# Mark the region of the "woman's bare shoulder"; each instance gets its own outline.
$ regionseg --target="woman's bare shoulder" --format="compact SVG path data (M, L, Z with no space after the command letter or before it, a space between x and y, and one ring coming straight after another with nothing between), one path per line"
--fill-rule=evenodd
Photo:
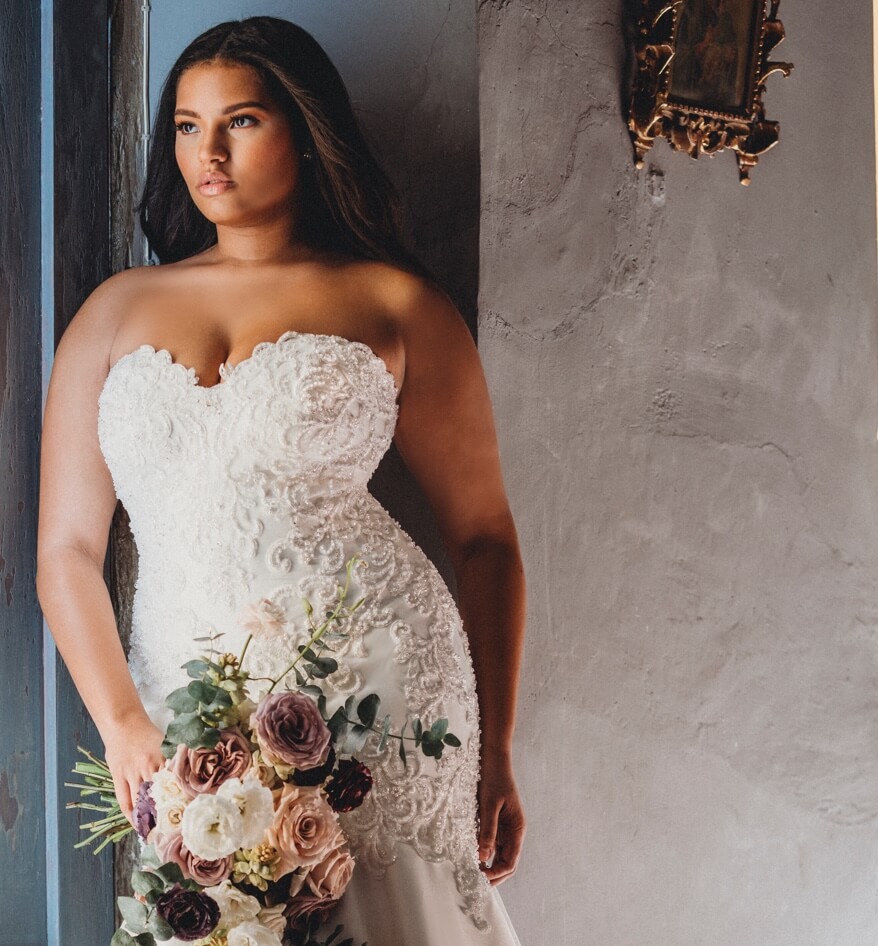
M377 261L362 261L350 265L350 271L362 288L377 304L379 308L393 319L403 335L429 327L426 323L431 323L433 331L439 331L465 323L453 302L436 280L427 275L423 275L394 264Z
M159 278L155 272L159 267L141 266L124 270L112 275L97 285L85 299L64 330L56 352L56 358L89 356L90 360L105 362L108 368L111 348L121 325L134 306L142 300L145 294L157 285Z

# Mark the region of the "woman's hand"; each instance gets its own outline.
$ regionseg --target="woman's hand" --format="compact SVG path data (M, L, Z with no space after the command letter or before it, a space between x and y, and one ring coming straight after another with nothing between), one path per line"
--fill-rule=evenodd
M121 726L104 740L106 761L112 775L116 795L123 813L134 827L133 808L141 782L150 780L156 771L161 768L166 760L161 751L163 734L146 715L135 723Z
M479 858L487 878L492 885L496 885L513 875L517 865L526 829L525 818L513 776L510 756L506 752L496 753L483 750L480 780L478 790L479 824Z

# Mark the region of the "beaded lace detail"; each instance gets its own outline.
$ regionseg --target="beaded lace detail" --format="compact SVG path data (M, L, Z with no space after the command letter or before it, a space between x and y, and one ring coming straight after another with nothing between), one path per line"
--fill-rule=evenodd
M246 604L266 597L281 607L287 619L284 636L251 642L247 661L254 676L278 674L307 635L302 599L308 597L319 615L334 602L348 560L355 552L364 560L354 569L350 600L367 599L351 620L351 634L339 654L342 670L324 681L331 708L353 691L378 692L397 729L408 715L428 721L444 715L464 744L433 761L411 751L404 768L394 741L379 753L377 736L358 755L373 769L374 787L363 806L341 817L359 867L381 874L395 859L399 843L409 844L427 861L451 861L463 908L478 928L487 930L486 907L490 888L478 865L476 799L479 764L479 721L470 651L455 602L433 563L365 487L394 435L398 409L394 377L370 346L338 336L288 331L276 341L259 343L248 358L220 369L221 383L201 387L195 369L175 362L169 352L145 343L113 364L99 397L98 436L117 494L127 509L138 552L129 667L149 713L161 727L169 719L163 696L187 679L181 665L205 647L193 639L221 631L221 649L239 651L246 635L235 620Z

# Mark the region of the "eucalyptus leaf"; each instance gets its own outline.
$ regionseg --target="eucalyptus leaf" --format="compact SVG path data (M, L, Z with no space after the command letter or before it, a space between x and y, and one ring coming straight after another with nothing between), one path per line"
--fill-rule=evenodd
M351 728L346 738L345 748L349 753L358 752L363 748L370 731L367 727L355 723Z
M457 748L461 747L462 744L459 738L452 733L447 733L444 737L443 741L446 745Z
M347 717L351 718L356 700L356 696L354 694L350 694L345 703L344 710Z
M154 935L157 940L164 941L172 938L173 934L173 928L153 910L149 918L147 929Z
M155 873L164 881L170 884L183 882L184 877L183 872L178 864L174 862L167 862L157 869Z
M164 703L177 713L186 713L191 712L197 709L198 701L188 691L188 687L183 687L172 691L166 698Z
M318 700L323 694L322 689L316 685L307 684L300 686L300 692L304 693Z
M198 740L204 731L205 727L204 723L196 713L186 713L175 718L168 726L166 733L166 739L171 742L189 744Z
M371 693L361 700L357 708L357 714L363 726L370 727L374 724L380 704L380 699L377 694Z
M218 687L212 684L202 680L193 680L187 685L187 690L190 695L199 702L205 704L209 704L214 701L217 693L220 692Z
M448 718L440 718L433 723L431 727L431 734L435 739L442 740L444 737L448 729Z
M140 894L145 895L155 890L164 890L164 883L161 877L149 871L135 870L131 876L131 885L134 891Z
M132 936L124 929L120 928L114 933L109 946L137 946L136 942Z
M143 932L134 938L135 943L139 946L156 946L156 941L154 936L149 932Z
M133 897L121 896L117 898L117 904L120 912L128 928L135 934L142 932L145 925L148 913L148 909L145 904Z
M182 668L186 670L188 675L193 678L198 679L208 670L210 666L209 663L201 659L195 659L187 662L182 665Z
M319 668L323 675L328 675L337 671L338 669L338 663L334 658L328 657L322 657L316 662L315 666Z
M154 844L147 844L142 847L140 858L140 862L143 867L148 868L152 868L161 866L162 862L159 857L158 853Z
M345 734L349 725L343 708L339 707L334 713L331 718L327 721L327 726L332 734L334 742L338 742Z

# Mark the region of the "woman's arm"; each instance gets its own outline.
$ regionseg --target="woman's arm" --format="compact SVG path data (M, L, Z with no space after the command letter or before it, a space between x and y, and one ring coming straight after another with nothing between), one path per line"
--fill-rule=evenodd
M482 737L482 764L479 790L480 856L483 861L495 860L485 872L492 883L500 883L515 871L526 826L511 769L511 745L515 719L516 695L525 623L525 583L516 530L505 491L489 394L477 348L460 313L443 293L419 280L410 290L400 322L405 352L405 369L395 441L405 462L421 486L435 514L440 533L451 558L458 587L458 604L470 645L479 696Z
M163 761L160 749L162 735L148 718L128 670L103 572L109 530L116 503L115 490L97 440L97 399L108 370L110 346L115 332L113 312L120 311L121 279L118 275L100 286L89 297L69 325L57 347L47 395L41 444L36 590L46 621L79 693L102 737L121 808L131 820L132 799L138 787Z

